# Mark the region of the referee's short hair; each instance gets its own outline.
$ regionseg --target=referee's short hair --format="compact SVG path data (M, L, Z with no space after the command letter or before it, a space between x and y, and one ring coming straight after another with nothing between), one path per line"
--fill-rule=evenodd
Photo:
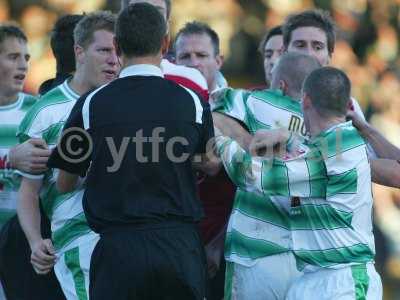
M164 0L166 6L166 10L167 20L169 20L171 12L171 0ZM122 10L129 6L131 0L121 0L121 10Z
M120 53L128 57L141 57L151 55L156 55L161 49L163 39L167 33L167 27L165 19L158 10L154 6L147 3L138 3L133 5L130 5L119 14L116 25L115 34L116 42Z
M345 73L337 68L329 67L322 67L311 72L311 74L305 79L303 87L303 93L309 97L313 105L320 115L324 117L343 116L346 114L351 95L351 84L349 79Z

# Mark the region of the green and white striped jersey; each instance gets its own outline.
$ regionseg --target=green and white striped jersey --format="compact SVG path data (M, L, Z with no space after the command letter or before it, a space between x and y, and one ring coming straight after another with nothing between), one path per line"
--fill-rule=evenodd
M374 239L372 231L372 200L370 167L365 143L351 123L347 122L334 126L298 148L298 156L286 159L252 157L230 138L222 137L218 138L218 150L228 174L235 184L246 190L254 191L263 197L273 195L292 197L292 204L290 208L289 218L290 234L292 243L290 247L297 259L299 269L305 271L314 271L320 268L339 268L345 266L373 261L375 252ZM262 217L265 212L265 207L258 207L258 214ZM248 248L252 255L256 254L258 249Z
M79 188L70 193L60 194L57 191L55 181L57 177L57 170L50 170L45 175L39 176L34 176L27 174L22 174L30 178L34 177L43 179L43 184L40 193L43 209L51 221L52 240L56 249L60 251L65 251L74 247L79 243L79 239L91 231L88 226L83 211L82 203L83 189ZM26 116L20 126L18 135L21 142L29 138L43 138L51 149L55 147L62 131L62 129L76 101L80 97L68 85L68 79L64 83L56 87L44 95L32 108Z
M0 227L16 213L16 202L18 191L20 184L20 176L17 175L16 170L10 169L7 166L7 159L9 151L12 147L18 144L17 133L17 129L27 112L37 100L35 97L24 93L19 93L17 101L10 105L4 106L0 106Z
M265 195L246 191L238 187L228 225L225 246L225 257L229 261L248 266L255 264L257 259L263 257L290 251L291 247L291 237L289 219L290 200L287 196ZM283 95L280 90L274 91L270 90L256 91L236 90L228 88L219 91L213 95L215 100L211 102L213 111L223 113L241 121L246 125L252 134L260 129L274 129L282 127L302 135L306 134L305 127L299 102Z
M283 196L267 195L263 196L257 193L245 191L239 187L236 193L232 213L229 220L225 245L225 258L229 261L249 266L255 264L258 258L281 253L291 250L291 236L289 218L290 198ZM214 93L211 105L213 111L222 113L239 120L245 124L252 134L260 129L269 129L284 128L304 137L306 133L300 102L283 95L280 90L273 90L251 91L227 88ZM355 111L363 117L363 114L357 102L353 99Z

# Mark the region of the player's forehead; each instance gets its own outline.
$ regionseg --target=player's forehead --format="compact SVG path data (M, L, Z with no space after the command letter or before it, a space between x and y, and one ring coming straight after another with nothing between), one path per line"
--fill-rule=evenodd
M101 29L93 32L93 36L90 45L92 45L113 46L114 33L108 30Z
M181 34L178 38L176 42L176 51L178 52L189 51L207 51L207 50L211 51L213 50L213 46L212 41L210 36L205 33L194 33L192 34Z
M156 7L165 18L167 17L167 10L166 1L164 0L130 0L129 4L143 3L147 3L152 5Z
M301 41L314 42L318 42L323 44L326 45L328 40L327 39L327 34L321 29L317 27L312 26L308 26L306 27L299 27L292 31L290 38L289 44L290 44Z
M269 39L265 44L264 51L271 50L278 50L282 48L283 44L283 35L275 35L270 38Z
M8 53L12 52L14 53L27 52L27 45L26 41L16 37L10 36L11 37L6 37L0 44L0 53Z

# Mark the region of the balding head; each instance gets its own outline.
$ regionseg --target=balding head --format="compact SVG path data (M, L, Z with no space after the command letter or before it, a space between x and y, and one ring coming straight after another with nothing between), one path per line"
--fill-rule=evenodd
M307 76L313 71L321 67L320 63L313 57L308 55L297 53L292 52L290 53L284 53L278 60L272 71L272 76L271 89L281 89L285 94L294 99L300 100L301 96L301 91L303 83Z

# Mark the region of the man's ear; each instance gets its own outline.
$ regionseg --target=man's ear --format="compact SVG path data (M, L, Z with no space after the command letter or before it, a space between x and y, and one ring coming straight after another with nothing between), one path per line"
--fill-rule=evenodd
M222 69L221 68L224 62L224 56L220 54L216 55L216 60L218 68L218 69Z
M310 108L312 106L312 102L310 98L307 94L308 93L303 92L302 100L302 104L303 108Z
M170 38L169 34L167 34L163 37L161 47L162 56L166 55L168 53L170 42Z
M288 90L289 88L287 82L282 79L280 80L279 81L279 89L284 93L282 94L286 95L288 94Z
M82 64L82 63L84 59L85 54L84 52L84 48L77 44L75 44L74 47L75 59L77 63Z

